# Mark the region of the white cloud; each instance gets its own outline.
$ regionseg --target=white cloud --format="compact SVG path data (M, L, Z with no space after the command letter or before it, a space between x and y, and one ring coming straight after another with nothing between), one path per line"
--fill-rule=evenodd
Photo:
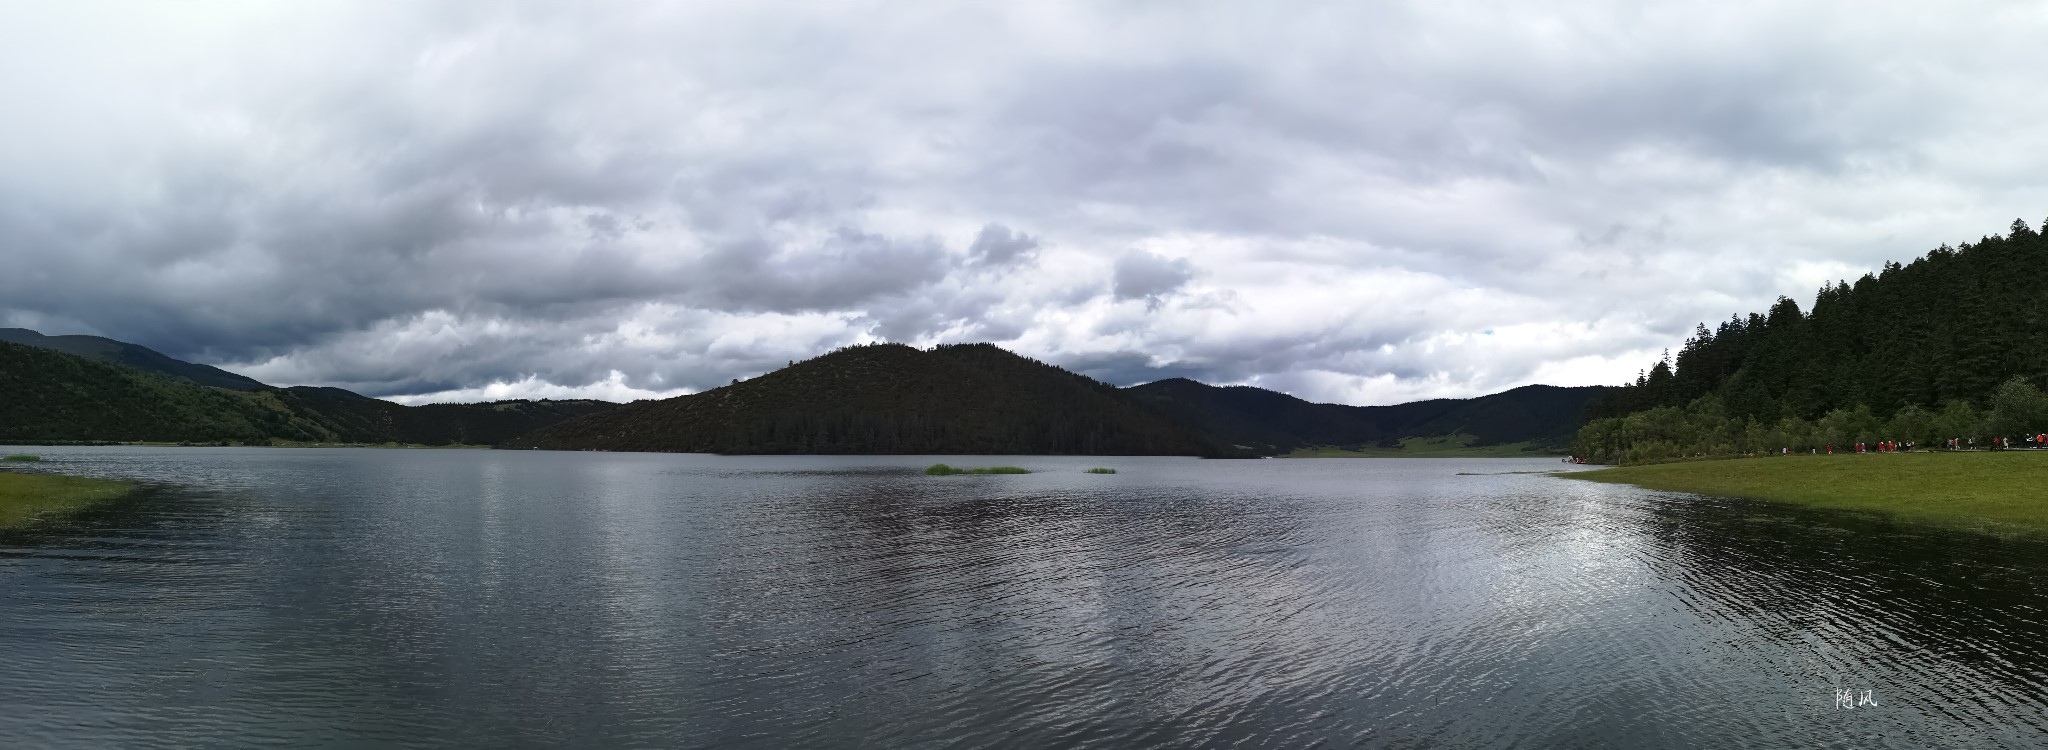
M464 403L518 399L593 399L622 403L640 400L669 398L694 392L684 388L652 390L630 386L624 373L613 369L602 380L574 386L559 385L531 375L515 381L494 381L479 387L472 387L418 394L394 396L390 400L409 405L444 403Z

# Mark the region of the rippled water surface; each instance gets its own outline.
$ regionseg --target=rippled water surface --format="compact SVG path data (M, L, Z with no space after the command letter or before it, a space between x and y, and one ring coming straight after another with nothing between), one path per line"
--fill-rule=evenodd
M741 457L527 452L246 449L36 448L47 460L28 469L144 479L140 495L25 530L0 531L0 744L13 747L360 745L369 746L1393 746L1398 747L2043 746L2048 546L1892 525L1879 519L1572 481L1541 474L1560 465L1543 459L1226 461L1163 458ZM923 477L921 466L1026 465L1033 475Z

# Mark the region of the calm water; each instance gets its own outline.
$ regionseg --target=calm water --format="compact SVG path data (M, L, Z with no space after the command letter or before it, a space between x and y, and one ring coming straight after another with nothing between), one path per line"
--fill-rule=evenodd
M1531 473L1560 467L1551 459L1210 461L1187 459L953 458L955 465L1027 465L1033 476L922 477L931 457L742 457L522 452L243 449L35 448L49 460L29 469L139 478L150 484L141 496L26 531L0 532L0 744L10 747L205 746L1278 746L1283 747L2040 746L2048 742L2046 546L1897 527L1874 519L1569 481ZM1080 473L1095 464L1118 467L1115 477Z

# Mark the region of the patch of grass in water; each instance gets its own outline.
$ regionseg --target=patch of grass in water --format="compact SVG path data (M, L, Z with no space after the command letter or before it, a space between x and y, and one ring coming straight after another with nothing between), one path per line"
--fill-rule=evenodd
M967 468L953 467L943 463L939 463L928 467L924 473L931 476L941 476L967 474L987 475L994 474L1030 474L1029 470L1023 468L1011 466L1005 466L978 468Z
M1087 469L1084 473L1095 474L1101 474L1110 475L1117 474L1117 470L1113 468L1099 467Z
M72 511L93 503L119 498L134 489L131 483L102 479L34 474L0 473L0 528L24 526L38 516L47 513Z
M37 462L41 461L40 456L31 454L11 454L0 459L0 461L11 462Z

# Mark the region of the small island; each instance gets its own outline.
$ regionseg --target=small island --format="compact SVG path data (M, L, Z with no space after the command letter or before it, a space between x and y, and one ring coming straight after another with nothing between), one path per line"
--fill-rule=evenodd
M70 512L91 504L121 497L135 489L131 483L93 478L0 472L0 529L19 528L46 514ZM25 462L39 459L16 455L5 457L7 462Z

